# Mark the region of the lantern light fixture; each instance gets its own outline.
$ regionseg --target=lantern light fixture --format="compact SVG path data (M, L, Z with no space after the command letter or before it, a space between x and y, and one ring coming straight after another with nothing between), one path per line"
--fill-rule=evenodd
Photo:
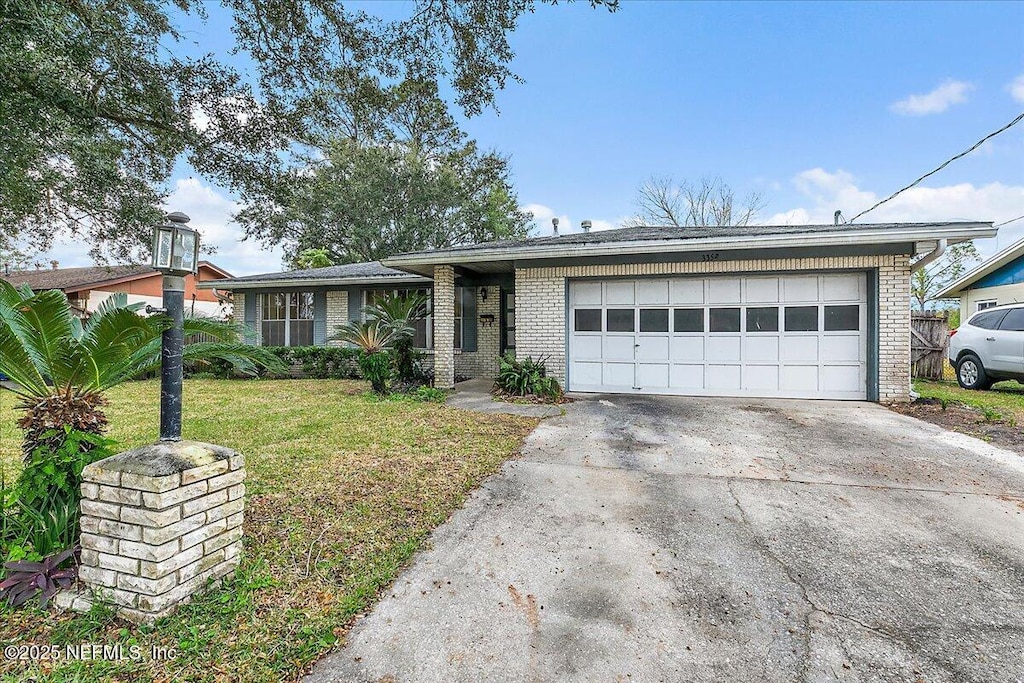
M152 249L152 267L165 274L176 275L196 274L198 270L199 236L195 230L188 226L189 217L182 212L175 212L166 216L165 222L154 227Z

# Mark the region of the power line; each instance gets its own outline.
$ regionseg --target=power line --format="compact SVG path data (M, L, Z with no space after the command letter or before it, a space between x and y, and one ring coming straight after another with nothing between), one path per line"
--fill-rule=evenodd
M949 159L936 168L915 180L911 183L852 218L849 222L852 223L864 215L895 198L902 193L914 187L929 177L940 171L953 162L967 155L972 152L990 139L1007 130L1015 125L1024 119L1024 111L1010 122L1001 128L987 135L966 150Z
M1017 217L1000 223L993 226L997 228L1015 222L1019 220L1024 219L1024 215L1022 215Z

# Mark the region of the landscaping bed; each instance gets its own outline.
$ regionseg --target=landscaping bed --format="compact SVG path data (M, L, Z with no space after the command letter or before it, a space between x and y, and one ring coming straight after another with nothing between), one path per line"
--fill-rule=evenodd
M1024 386L1014 382L995 383L990 391L974 391L962 389L955 381L915 381L915 390L922 396L913 403L893 406L894 410L986 441L994 445L1024 455L1024 431L1021 427L1024 423Z
M187 380L184 387L184 438L223 444L246 455L248 469L245 556L237 577L151 627L134 627L100 608L86 615L0 608L0 640L6 645L121 647L125 657L74 662L59 660L28 662L0 659L0 675L4 680L211 681L294 680L343 639L353 617L367 610L435 527L461 505L467 493L512 456L537 420L518 416L470 413L431 402L381 400L366 394L366 383L346 380L296 380L264 381ZM125 449L157 439L159 385L150 381L125 384L109 392L110 435ZM15 426L14 396L0 391L0 459L10 480L19 469L19 431ZM151 657L154 645L173 655L163 659Z

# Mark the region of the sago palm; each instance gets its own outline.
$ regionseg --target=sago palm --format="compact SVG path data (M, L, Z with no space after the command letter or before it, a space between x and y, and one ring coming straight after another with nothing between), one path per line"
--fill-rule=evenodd
M364 307L363 311L367 320L376 322L391 333L392 339L390 343L395 353L396 369L399 377L406 382L424 379L423 374L417 362L417 354L414 347L415 341L415 325L429 315L429 299L425 294L413 293L406 296L390 294L379 298L371 305Z
M391 361L387 351L394 338L394 332L378 320L370 321L351 321L345 325L337 327L338 331L330 340L338 340L352 344L359 348L362 352L359 358L359 365L365 379L369 381L374 392L383 395L387 390L387 382L391 375Z
M84 323L74 316L66 296L56 289L34 293L27 287L16 288L0 280L0 372L15 382L20 407L25 413L18 423L25 431L22 449L27 461L41 445L51 452L63 442L65 426L84 432L102 434L106 426L104 391L160 367L161 334L171 321L165 316L142 317L138 312L142 304L128 305L124 293L109 297ZM277 368L281 362L266 350L240 343L239 328L227 323L203 318L185 318L185 335L200 335L211 340L184 345L183 360L225 359L242 372L254 372L257 366Z

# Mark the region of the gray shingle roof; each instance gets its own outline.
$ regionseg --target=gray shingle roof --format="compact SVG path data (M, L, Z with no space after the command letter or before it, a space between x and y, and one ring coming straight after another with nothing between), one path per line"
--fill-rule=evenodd
M694 227L656 226L633 227L545 236L514 240L500 240L411 253L443 253L456 251L460 252L487 249L505 248L512 249L527 247L591 244L603 244L619 242L632 242L740 237L753 237L786 235L842 233L869 230L895 230L923 226L933 227L959 224L955 222L908 223L792 225L708 226Z
M284 271L280 272L258 274L230 279L221 283L226 286L235 283L295 280L295 281L360 278L373 279L402 278L410 278L409 273L383 266L379 261L339 265L313 269Z

